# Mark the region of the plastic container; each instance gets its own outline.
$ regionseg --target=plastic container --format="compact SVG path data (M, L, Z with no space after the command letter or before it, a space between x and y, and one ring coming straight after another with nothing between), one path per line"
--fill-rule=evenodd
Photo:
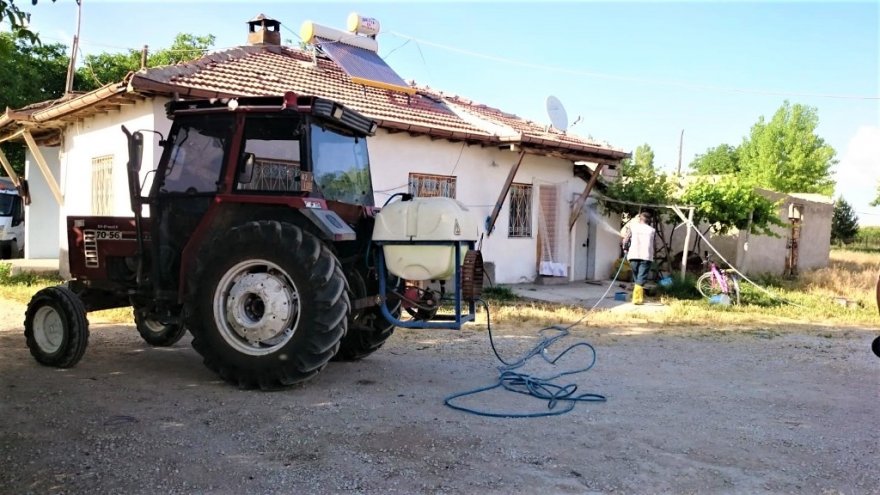
M627 296L628 296L627 292L621 291L617 291L614 296L614 300L619 301L627 301Z

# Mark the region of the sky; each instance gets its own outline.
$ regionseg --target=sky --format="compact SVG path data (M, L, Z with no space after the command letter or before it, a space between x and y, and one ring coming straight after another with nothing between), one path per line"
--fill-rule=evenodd
M697 154L723 143L738 145L762 115L769 119L785 100L815 107L821 121L816 133L837 150L835 197L841 195L856 209L861 225L880 225L880 207L871 207L880 179L880 2L649 2L527 1L423 2L163 1L83 0L80 40L83 54L120 51L147 45L156 49L169 46L178 33L216 36L216 50L246 43L247 21L261 13L282 22L282 40L296 45L301 24L307 20L342 30L351 11L380 20L379 53L404 79L462 96L548 125L547 96L555 96L564 104L572 133L591 137L628 151L645 142L654 149L656 165L672 173L677 169L681 134L682 171ZM20 2L32 14L31 25L45 42L70 44L76 27L76 5L73 0L41 1L35 6Z

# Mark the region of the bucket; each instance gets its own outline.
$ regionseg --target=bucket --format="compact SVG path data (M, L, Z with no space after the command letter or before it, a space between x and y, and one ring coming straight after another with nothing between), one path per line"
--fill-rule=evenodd
M619 301L627 301L627 292L621 291L617 291L614 296L614 300Z

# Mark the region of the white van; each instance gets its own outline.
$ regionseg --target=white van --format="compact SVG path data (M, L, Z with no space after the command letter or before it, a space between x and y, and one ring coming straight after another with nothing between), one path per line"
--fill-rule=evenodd
M24 204L15 187L9 179L1 178L0 183L0 259L7 259L15 257L22 257L24 252Z

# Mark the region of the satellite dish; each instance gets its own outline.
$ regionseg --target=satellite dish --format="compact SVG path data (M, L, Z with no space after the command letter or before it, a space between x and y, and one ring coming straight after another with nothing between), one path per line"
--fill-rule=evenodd
M548 114L553 127L563 132L567 131L568 125L568 119L566 111L561 101L554 96L551 95L547 97L546 104Z

